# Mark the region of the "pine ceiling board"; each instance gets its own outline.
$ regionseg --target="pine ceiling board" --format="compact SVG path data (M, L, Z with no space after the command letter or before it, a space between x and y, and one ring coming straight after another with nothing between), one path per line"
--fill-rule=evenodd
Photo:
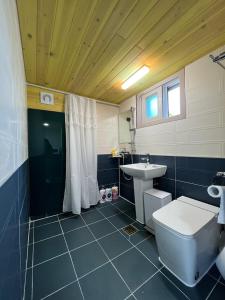
M78 52L71 65L69 65L65 72L63 76L62 85L68 90L68 82L70 81L71 75L75 79L79 75L79 71L86 59L91 49L98 37L105 24L112 12L118 1L119 0L111 0L110 2L103 0L99 0L95 8L91 17L86 31Z
M126 94L126 95L121 98L120 99L121 93L118 92L120 91L115 92L115 89L112 88L110 92L102 98L106 101L112 102L117 104L122 102L122 101L147 89L157 83L177 72L183 68L185 63L185 65L186 65L191 63L198 59L202 56L202 50L200 47L200 50L195 50L197 51L193 53L193 55L183 57L177 62L168 67L160 73L151 81L145 82L145 84L141 84L138 90L134 88L127 93ZM206 49L207 53L214 50L219 47L223 46L224 44L225 36L224 34L220 34L214 39L208 43L205 49ZM98 98L101 99L101 97Z
M78 89L82 83L84 79L105 51L114 36L121 25L127 18L130 12L136 4L138 0L120 0L117 4L112 13L112 14L106 23L99 36L92 48L81 69L79 73L79 77L69 82L68 87L73 86L74 89Z
M46 83L45 77L46 73L46 68L47 63L50 53L50 48L55 19L56 12L58 1L52 0L38 0L38 4L37 27L37 71L36 75L38 84L45 85Z
M115 52L120 46L124 41L124 39L120 36L116 34L111 41L109 45L110 45L104 52L100 58L99 57L98 63L102 65L103 67L113 56L113 55ZM83 83L82 87L83 85L83 89L82 90L81 88L81 93L84 89L86 94L86 85L85 87L86 82L83 78L84 85ZM80 91L80 89L79 88L76 88L78 95ZM71 89L73 90L74 88L72 85ZM88 82L87 85L88 87Z
M117 32L122 36L126 37L133 31L135 26L139 23L142 18L145 17L157 1L155 0L138 0L137 4L132 7L131 4L132 2L129 0L127 5L126 9L129 13L127 17L123 19L119 16L120 22L116 21L117 27L114 26L114 32L118 28ZM76 90L82 92L82 88L86 91L86 87L89 86L89 82L88 77L89 79L91 72L95 78L97 71L93 70L96 64L103 65L103 61L105 54L104 52L107 51L107 47L111 47L110 45L106 45L103 52L99 51L99 56L96 55L95 63L90 65L86 72L83 76L79 73L79 78L73 80L74 82L69 87L69 89ZM129 53L123 59L123 64L127 59ZM105 58L105 62L109 61ZM129 51L131 52L134 48ZM130 23L132 19L132 24ZM115 49L115 53L116 51L118 49ZM130 7L130 11L128 10ZM136 52L137 46L135 50ZM91 51L94 52L96 51Z
M160 39L156 40L155 43L150 46L148 54L154 57L159 53L161 55L173 48L183 40L190 35L191 35L202 26L208 23L212 17L213 18L215 13L216 13L221 9L225 7L225 0L202 0L198 2L199 5L194 6L184 17L180 18L177 23L172 25L165 33L161 35ZM207 3L208 1L208 8L211 7L210 11L205 9Z
M184 16L189 14L189 10L198 3L196 0L190 0L186 1L182 0L179 0L165 15L162 20L159 21L144 37L138 44L140 48L146 49L149 45L153 41L161 36L170 26L174 26L174 24Z
M187 64L207 53L211 50L222 45L221 40L223 37L225 41L225 34L224 30L225 24L225 7L216 14L209 21L206 26L203 26L190 35L178 45L162 56L159 56L156 61L155 61L151 71L138 86L134 85L131 89L126 91L122 96L119 96L120 92L120 89L114 89L112 94L103 95L110 101L115 95L120 103L121 99L125 99L135 93L135 94L153 85L158 81L163 79L170 75L178 70L178 63L180 60L183 64L179 64L179 68L183 67ZM168 70L171 66L172 73L168 74ZM215 35L215 32L220 33L220 34Z
M124 64L126 66L130 64L130 62L132 62L138 57L140 56L138 55L144 51L142 49L138 47L133 47L123 60L123 64L121 64L117 67L111 70L111 72L95 87L94 92L95 96L99 97L101 95L106 91L109 85L109 82L118 75L118 73L122 72L124 68ZM118 68L119 66L119 70Z
M118 62L122 60L125 55L135 46L136 46L146 33L156 24L171 7L177 0L169 0L167 1L159 1L148 13L137 26L130 36L120 47L113 57L109 60L105 66L103 66L99 63L95 65L89 75L86 79L86 85L85 92L89 94L101 80L103 80L106 75L116 66Z
M61 81L63 79L65 70L68 66L68 65L72 64L73 59L77 54L79 50L82 39L86 31L87 25L88 27L90 17L91 17L95 7L97 3L97 0L86 0L84 1L78 0L75 9L73 18L72 23L68 32L66 35L66 38L62 48L62 52L58 53L60 58L56 66L56 71L51 81L52 82L51 87L59 89L62 88Z
M212 12L217 12L221 7L222 1L217 1L206 0L202 1L196 2L196 5L192 7L188 12L178 19L171 24L165 32L158 35L159 37L152 41L139 56L110 82L108 82L108 89L110 90L116 84L118 89L124 80L126 80L129 75L133 73L142 65L146 64L151 67L152 62L155 56L162 55L166 51L168 51L172 48L189 34L189 35L201 26L203 25L203 20L209 19L213 16ZM107 94L107 90L101 89L103 91L100 93L96 93L94 96L101 97L105 94ZM152 31L152 37L156 36L156 32L159 27L155 27ZM205 10L207 4L211 5L212 10Z
M36 82L36 41L37 19L37 0L31 0L27 2L26 2L22 0L17 0L17 5L19 13L19 19L20 29L23 34L21 35L24 59L26 76L30 81L35 82Z
M53 30L52 39L50 49L50 53L46 68L45 70L46 74L46 86L48 82L50 85L54 84L53 79L57 73L59 64L62 59L62 55L65 45L68 41L68 33L72 25L73 19L76 15L75 14L75 10L77 7L77 0L59 0L58 5L56 13L55 24Z
M164 15L163 20L160 20L148 33L140 42L139 45L145 41L146 45L142 45L142 48L145 49L132 63L132 61L124 63L124 60L118 63L118 65L113 70L117 70L117 74L110 72L100 83L101 86L103 82L105 82L105 86L101 88L101 92L97 91L95 87L91 92L99 97L104 93L104 89L110 89L116 82L121 83L129 77L133 73L146 63L145 60L149 57L149 52L152 48L155 41L162 41L162 44L166 40L162 37L167 30L171 26L176 28L180 28L178 22L183 16L186 16L186 14L196 1L197 0L187 1L183 2L183 0L181 0ZM197 6L195 10L199 10L199 6ZM146 42L148 39L148 44Z
M101 0L17 0L27 82L39 84L58 89L68 90L68 85L72 86L69 92L78 93L93 98L100 98L108 101L119 102L151 86L194 60L225 43L224 24L225 17L224 12L225 0L198 0L193 4L193 0L148 0L104 0L108 4L103 6L101 13L104 21L104 26L96 26L94 19L95 12ZM126 91L121 89L121 83L143 64L148 64L152 71L138 83ZM91 45L88 49L81 44L87 41ZM75 80L71 79L78 70Z
M135 29L136 25L137 24L142 20L156 3L159 0L139 0L137 4L131 11L125 21L117 32L119 34L124 38L127 39L133 30Z

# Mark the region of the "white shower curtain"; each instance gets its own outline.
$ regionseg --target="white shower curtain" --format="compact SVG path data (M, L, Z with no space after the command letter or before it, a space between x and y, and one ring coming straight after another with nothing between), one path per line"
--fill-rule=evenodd
M80 214L82 208L88 208L92 205L97 204L98 200L97 168L96 139L96 101L83 97L71 94L66 96L65 103L65 115L66 137L66 177L64 198L63 205L63 212L71 211L75 214Z

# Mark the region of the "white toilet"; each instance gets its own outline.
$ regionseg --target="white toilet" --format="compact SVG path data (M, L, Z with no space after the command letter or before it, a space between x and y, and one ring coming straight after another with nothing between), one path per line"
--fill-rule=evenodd
M159 253L159 258L163 265L181 281L186 285L190 287L195 286L208 271L215 262L215 260L218 254L218 246L220 234L220 226L217 222L217 216L219 208L190 198L182 196L153 213L153 218L155 231L155 235Z

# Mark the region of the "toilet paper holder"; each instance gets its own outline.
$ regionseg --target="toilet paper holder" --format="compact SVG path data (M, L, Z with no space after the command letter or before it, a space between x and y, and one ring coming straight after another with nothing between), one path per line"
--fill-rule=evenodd
M214 185L225 186L225 172L220 171L215 174L217 175L213 177L212 184Z

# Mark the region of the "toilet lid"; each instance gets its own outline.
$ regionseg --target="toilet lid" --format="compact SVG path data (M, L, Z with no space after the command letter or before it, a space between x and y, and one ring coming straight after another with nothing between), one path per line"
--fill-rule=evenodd
M153 217L154 221L159 223L175 231L180 234L190 237L194 235L203 227L208 223L215 217L216 213L197 207L181 201L174 200L167 205L161 208L153 213Z
M210 211L216 214L219 212L219 207L214 206L197 200L184 196L180 196L180 197L176 199L183 202L184 202L191 205L196 206L202 209Z

